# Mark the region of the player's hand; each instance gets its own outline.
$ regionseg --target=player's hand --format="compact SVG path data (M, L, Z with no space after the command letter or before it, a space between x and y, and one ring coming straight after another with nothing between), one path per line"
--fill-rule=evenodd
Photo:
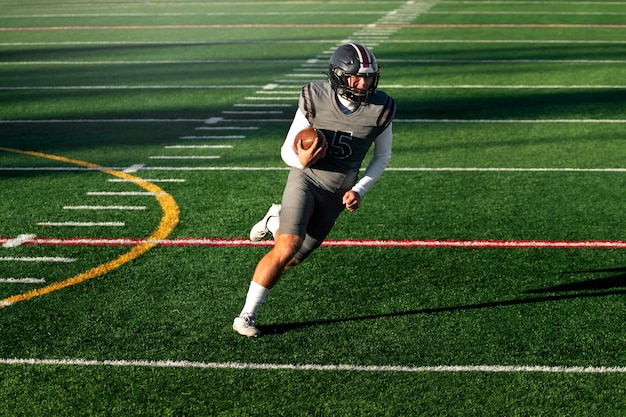
M324 157L328 148L328 144L325 140L320 145L319 139L315 139L311 147L307 149L302 148L301 142L299 140L296 144L296 150L300 163L304 166L311 166L320 159Z
M344 194L343 199L343 203L346 207L348 210L352 212L356 210L360 207L360 203L361 197L357 192L350 190Z

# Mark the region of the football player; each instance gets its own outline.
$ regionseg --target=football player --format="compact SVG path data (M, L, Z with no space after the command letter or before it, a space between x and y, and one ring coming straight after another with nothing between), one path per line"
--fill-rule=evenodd
M392 140L392 121L395 115L395 102L389 95L377 89L380 73L376 58L369 49L359 43L348 43L337 48L330 59L328 81L314 81L302 87L298 108L281 150L281 157L291 168L284 191L281 204L273 204L263 219L251 228L250 237L251 241L260 241L270 232L275 238L274 247L257 263L242 311L233 321L233 329L241 335L252 337L261 336L255 321L260 306L285 269L300 264L323 242L343 210L355 211L359 208L362 198L383 172L391 158ZM300 142L294 143L295 135L309 125L323 132L326 140L317 140L305 151ZM367 166L363 176L359 179L359 170L372 144L374 148L373 156Z

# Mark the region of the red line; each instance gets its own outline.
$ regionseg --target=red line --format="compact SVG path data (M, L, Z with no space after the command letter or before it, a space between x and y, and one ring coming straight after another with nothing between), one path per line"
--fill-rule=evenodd
M335 247L391 247L414 248L458 248L481 249L626 249L626 241L594 240L572 241L548 240L358 240L329 240L324 242L322 246ZM263 246L273 246L274 242L270 240L255 242L245 239L195 238L168 239L153 241L137 238L36 238L22 243L26 245L90 246L130 246L145 243L151 243L161 246L189 246L230 247ZM0 245L13 239L0 238Z

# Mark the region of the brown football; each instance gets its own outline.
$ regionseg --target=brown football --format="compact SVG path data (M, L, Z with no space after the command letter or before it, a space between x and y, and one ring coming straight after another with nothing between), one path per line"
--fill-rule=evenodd
M309 149L312 145L315 139L319 137L318 146L322 146L325 141L325 135L320 131L312 127L308 127L298 132L294 140L294 148L297 149L296 145L298 141L302 141L302 148L305 150Z

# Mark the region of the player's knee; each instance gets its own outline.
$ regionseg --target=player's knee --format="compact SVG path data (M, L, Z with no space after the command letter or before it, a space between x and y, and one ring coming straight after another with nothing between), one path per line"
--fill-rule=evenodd
M294 235L280 235L276 240L273 250L274 254L281 260L279 261L285 265L289 265L293 260L295 255L301 248L303 243L303 239L298 236Z

